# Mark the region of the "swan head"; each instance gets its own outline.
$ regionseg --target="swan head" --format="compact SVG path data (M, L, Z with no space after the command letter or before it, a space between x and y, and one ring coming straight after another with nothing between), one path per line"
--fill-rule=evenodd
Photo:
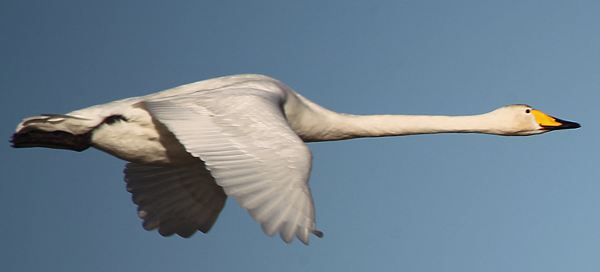
M508 105L495 110L489 113L488 114L492 121L494 128L492 132L494 134L510 136L523 136L534 135L556 130L580 128L580 124L573 122L560 119L547 114L528 105L520 104Z

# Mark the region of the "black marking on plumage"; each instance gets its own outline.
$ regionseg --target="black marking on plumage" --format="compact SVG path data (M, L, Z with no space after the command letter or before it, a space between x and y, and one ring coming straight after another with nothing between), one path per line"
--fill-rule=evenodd
M40 147L44 147L58 149L66 149L80 152L90 147L91 145L91 133L89 132L78 135L63 131L46 131L34 129L23 132L14 133L10 141L12 143L12 147L17 148Z
M92 142L91 142L93 131L97 128L105 124L110 125L122 121L128 121L123 115L112 115L107 117L97 126L85 133L81 134L75 134L64 131L47 131L36 129L23 130L13 134L11 139L12 147L17 148L42 147L58 149L65 149L79 152L85 150L91 146ZM72 118L71 116L63 115L54 115L43 115L46 116L52 116L57 117Z
M119 121L123 121L127 122L128 121L124 116L120 115L112 115L107 117L103 120L102 124L106 124L110 125L115 123Z

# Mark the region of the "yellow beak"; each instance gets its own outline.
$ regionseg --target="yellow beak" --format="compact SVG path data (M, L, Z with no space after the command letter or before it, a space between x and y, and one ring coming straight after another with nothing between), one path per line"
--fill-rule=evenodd
M533 114L538 124L543 128L547 130L571 129L578 128L582 126L575 122L568 121L559 119L548 115L538 110L532 110L532 114Z

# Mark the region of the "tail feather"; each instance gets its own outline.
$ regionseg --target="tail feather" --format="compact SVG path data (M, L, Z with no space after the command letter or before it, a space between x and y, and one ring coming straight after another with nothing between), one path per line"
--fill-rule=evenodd
M92 120L76 116L61 114L40 114L42 115L29 117L22 120L18 125L15 132L22 132L31 129L36 129L50 131L59 130L69 132L76 134L81 134L89 131L93 126L97 125L97 121Z
M18 133L14 133L11 139L12 147L17 148L38 147L42 147L60 149L65 149L77 151L83 151L91 146L91 133L87 133L80 135L75 135L67 132L59 131L27 130L29 131Z
M11 140L12 146L16 148L39 147L43 147L59 149L67 149L77 151L83 151L91 146L91 131L94 127L90 125L90 120L79 117L60 114L45 114L43 115L26 118L18 125L16 131L12 136Z

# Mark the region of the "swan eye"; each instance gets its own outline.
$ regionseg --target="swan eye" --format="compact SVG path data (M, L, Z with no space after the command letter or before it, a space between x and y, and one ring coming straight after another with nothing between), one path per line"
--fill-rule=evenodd
M531 109L526 109L525 112L526 113L528 114L531 113Z

